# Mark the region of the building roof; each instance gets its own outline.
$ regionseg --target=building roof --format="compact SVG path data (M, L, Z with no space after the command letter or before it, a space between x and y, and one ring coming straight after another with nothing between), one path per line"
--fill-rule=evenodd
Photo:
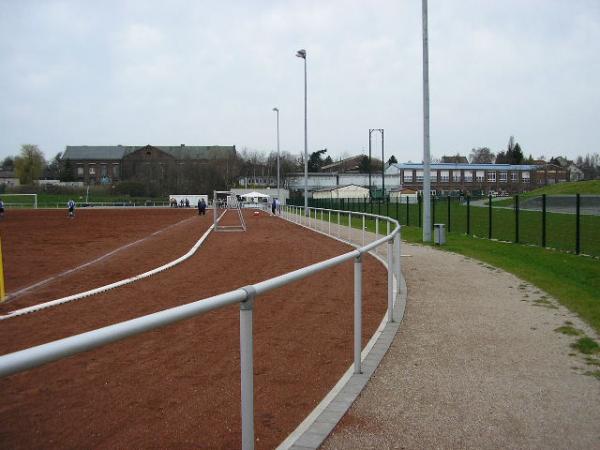
M430 169L435 170L495 170L527 171L539 169L540 165L522 165L500 164L487 163L485 164L481 164L443 163L430 163ZM391 164L398 169L423 169L423 163L401 163L397 164Z
M354 187L356 188L368 190L369 189L362 186L361 186L353 184L348 184L350 185L344 185L329 187L313 191L314 192L326 192L338 190L350 187Z
M125 156L146 146L147 145L133 146L85 146L67 146L65 151L62 156L62 159L77 160L120 160ZM151 146L173 156L176 160L191 159L227 159L235 154L235 146L189 146L182 145L178 146Z
M441 162L444 163L462 163L466 164L468 163L468 159L464 156L457 155L455 156L442 156L442 158Z

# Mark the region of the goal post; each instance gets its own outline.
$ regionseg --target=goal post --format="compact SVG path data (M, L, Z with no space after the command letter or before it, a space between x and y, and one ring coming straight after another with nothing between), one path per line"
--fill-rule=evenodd
M246 226L241 209L241 204L234 193L230 191L213 191L213 211L214 231L246 231ZM230 225L224 225L220 222L232 211L237 218L234 224Z
M0 199L2 199L4 203L5 207L26 208L33 207L31 208L37 209L38 205L38 194L26 194L6 193L4 194L0 194Z

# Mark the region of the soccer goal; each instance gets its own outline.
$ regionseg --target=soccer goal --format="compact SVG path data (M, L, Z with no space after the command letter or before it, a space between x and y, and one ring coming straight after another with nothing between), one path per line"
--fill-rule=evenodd
M37 209L38 205L38 194L14 194L0 194L0 199L2 199L4 203L5 208L33 208Z
M230 191L214 191L213 200L214 231L246 231L246 226L241 209L241 205L235 194ZM227 224L221 223L227 219ZM232 220L232 214L235 218Z

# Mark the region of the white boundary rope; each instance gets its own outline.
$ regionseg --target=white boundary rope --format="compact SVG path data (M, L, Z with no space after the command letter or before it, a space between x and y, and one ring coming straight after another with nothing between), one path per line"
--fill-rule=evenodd
M215 225L211 225L208 229L187 253L173 261L144 273L103 286L80 293L39 304L13 311L0 317L0 321L32 313L51 307L74 301L94 295L106 292L124 285L130 284L134 282L151 276L171 268L190 258L198 249L206 239Z

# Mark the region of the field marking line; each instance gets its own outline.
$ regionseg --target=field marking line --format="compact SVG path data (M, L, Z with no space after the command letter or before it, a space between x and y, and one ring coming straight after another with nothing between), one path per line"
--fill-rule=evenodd
M193 219L188 217L188 219L184 219L174 224L172 224L149 235L136 241L128 243L123 246L113 250L97 258L53 276L35 283L34 284L20 289L7 295L6 297L5 304L9 303L25 293L31 290L44 285L59 278L63 277L84 268L99 262L121 251L145 241L151 237L159 234L171 228Z
M0 321L39 311L47 308L52 307L77 300L108 291L134 282L151 276L171 268L177 265L193 256L214 228L214 223L206 231L188 252L182 256L164 265L138 275L96 288L80 293L39 304L13 311L5 315L0 315Z

